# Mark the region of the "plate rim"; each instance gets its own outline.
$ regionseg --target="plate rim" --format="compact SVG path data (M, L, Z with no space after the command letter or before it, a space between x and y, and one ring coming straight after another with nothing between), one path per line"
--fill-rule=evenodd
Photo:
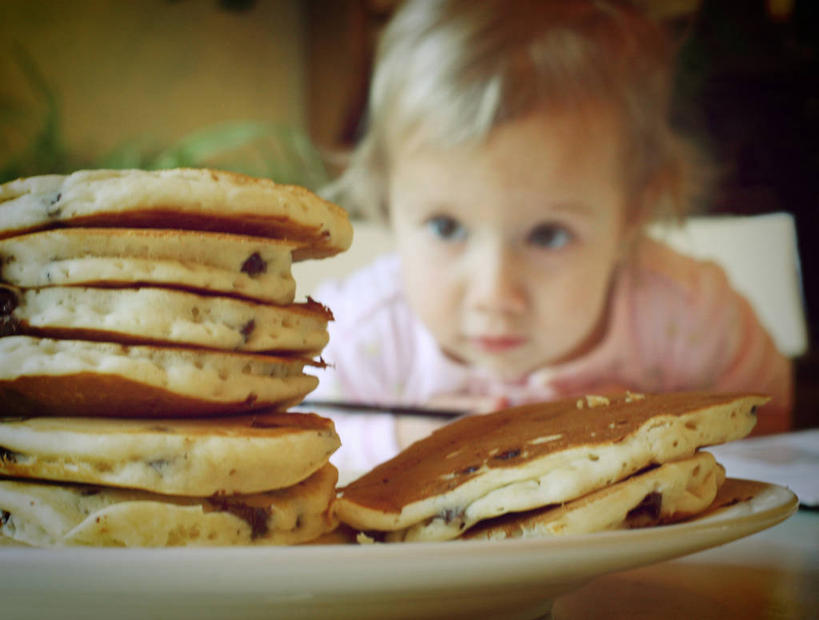
M554 599L599 576L675 559L753 534L787 519L799 508L796 494L781 485L759 482L763 486L750 498L694 521L656 527L549 538L485 541L480 540L367 545L333 544L278 547L273 546L140 548L65 547L61 548L0 547L0 595L9 614L34 619L58 609L65 618L107 618L131 610L122 617L139 618L159 609L170 618L220 618L230 611L224 605L239 605L247 617L267 617L278 614L309 618L382 618L384 605L395 605L396 595L402 600L401 617L421 618L442 617L443 609L501 619L533 617L546 611ZM770 500L757 507L752 502L767 493Z

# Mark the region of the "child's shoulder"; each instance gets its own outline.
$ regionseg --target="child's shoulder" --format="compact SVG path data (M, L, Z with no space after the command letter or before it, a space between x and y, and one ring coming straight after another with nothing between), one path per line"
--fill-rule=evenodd
M371 263L343 278L324 282L316 290L313 296L319 301L329 307L338 321L347 323L360 321L402 305L402 296L400 284L400 262L397 255L387 254L376 259Z
M680 253L668 245L657 240L646 237L642 239L628 270L633 283L640 288L654 289L658 294L672 297L689 298L693 296L711 295L724 291L729 292L731 288L725 271L715 262Z

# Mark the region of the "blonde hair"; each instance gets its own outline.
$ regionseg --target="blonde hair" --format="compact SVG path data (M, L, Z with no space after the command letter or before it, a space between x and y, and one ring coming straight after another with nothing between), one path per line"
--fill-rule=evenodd
M485 139L494 127L541 107L566 106L582 108L585 102L610 102L622 121L624 175L631 219L644 222L668 215L680 218L689 211L693 190L699 186L693 150L672 129L669 122L672 46L662 30L654 23L623 2L579 0L409 0L396 12L380 39L369 97L366 133L353 152L346 170L324 193L356 214L387 219L387 181L392 148L401 141L420 138L426 146L440 147Z

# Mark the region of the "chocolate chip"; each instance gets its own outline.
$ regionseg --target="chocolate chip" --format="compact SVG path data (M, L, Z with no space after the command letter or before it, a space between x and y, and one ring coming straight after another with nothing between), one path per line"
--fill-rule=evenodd
M657 492L649 492L638 505L628 512L627 519L630 520L641 518L648 518L653 522L660 518L662 503L662 494Z
M0 314L7 315L11 315L18 305L19 301L17 296L12 289L2 287L4 288L0 288Z
M219 510L230 513L247 522L251 529L251 539L254 540L267 534L269 530L268 523L269 513L267 509L249 506L239 502L210 498L209 502Z
M8 449L4 447L0 446L0 463L14 463L18 462L18 458L23 455Z
M16 335L20 329L20 323L13 315L14 311L17 307L19 302L17 296L14 291L8 288L0 288L0 336Z
M147 464L161 475L163 474L163 471L167 469L171 462L167 459L156 459L147 462Z
M511 449L506 451L495 456L494 458L498 460L507 460L518 457L521 453L521 449Z
M57 205L61 199L61 193L57 193L51 198L46 200L46 212L49 217L58 217L62 211L62 207L57 207Z
M241 328L241 333L244 339L245 344L251 335L255 328L255 322L252 318Z
M267 262L263 259L261 257L258 252L253 252L243 263L241 267L241 272L245 273L252 277L262 273L266 273L267 269Z
M441 518L448 524L457 519L460 519L463 513L461 509L456 508L454 509L445 509L439 513Z
M10 336L18 334L20 331L20 322L12 317L0 315L0 336Z

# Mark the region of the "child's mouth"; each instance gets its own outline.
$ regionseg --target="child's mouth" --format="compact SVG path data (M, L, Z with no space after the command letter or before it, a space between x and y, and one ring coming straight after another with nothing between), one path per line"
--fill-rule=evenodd
M516 348L523 345L526 341L525 337L515 336L480 336L472 339L473 345L478 349L487 353L502 353Z

